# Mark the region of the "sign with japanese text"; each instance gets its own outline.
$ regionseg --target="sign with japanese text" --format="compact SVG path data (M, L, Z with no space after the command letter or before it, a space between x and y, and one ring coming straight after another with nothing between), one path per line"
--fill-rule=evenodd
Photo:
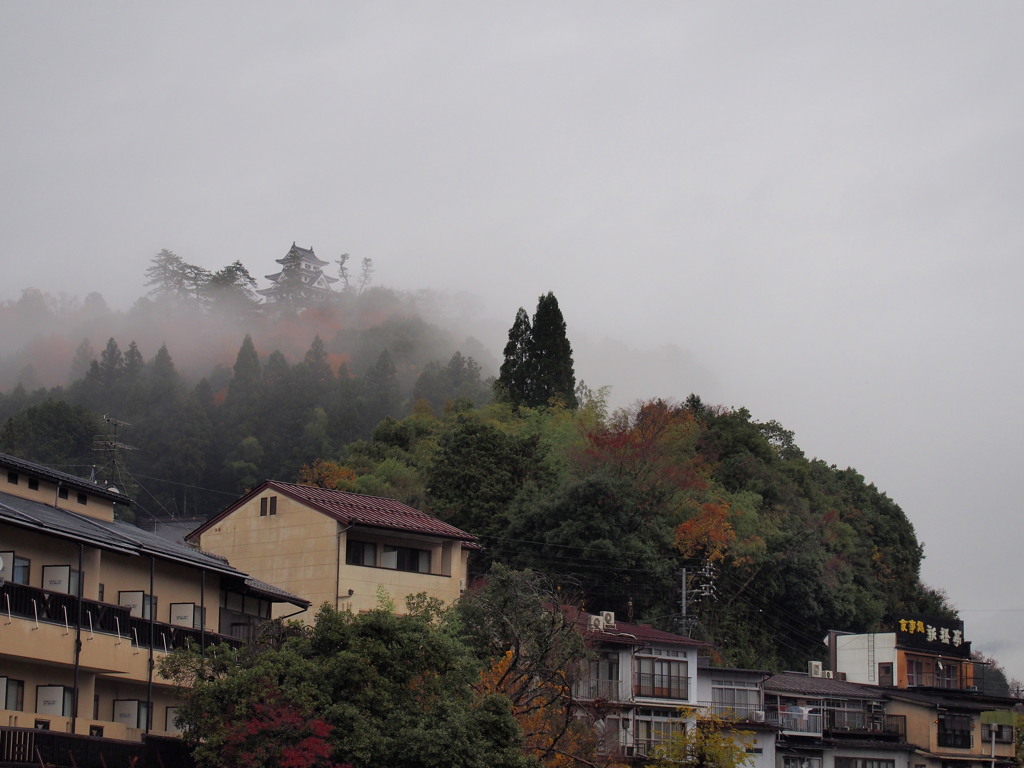
M970 643L964 639L964 626L962 621L910 615L896 618L895 627L897 643L900 647L927 651L938 654L969 658L971 653Z

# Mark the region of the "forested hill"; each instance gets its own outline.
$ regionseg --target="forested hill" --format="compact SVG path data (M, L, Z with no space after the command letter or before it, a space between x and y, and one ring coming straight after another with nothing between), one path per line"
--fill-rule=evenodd
M13 386L0 395L0 450L84 475L97 465L100 480L117 483L137 500L136 516L206 518L263 478L293 480L401 499L479 535L485 547L478 569L494 561L551 572L583 590L587 606L678 631L683 569L692 631L714 642L733 666L792 669L823 655L822 639L829 628L855 631L879 628L898 613L949 614L941 596L920 582L921 546L900 507L857 473L805 458L790 432L774 421L758 422L744 409L707 405L694 395L678 402L652 401L609 414L600 394L579 389L553 406L493 398L494 386L472 353L388 292L369 292L359 302L252 323L253 336L238 332L228 364L211 363L205 372L179 370L174 344L145 346L131 333L105 341L96 354L87 340L64 350L63 368L77 373L63 386ZM179 304L147 300L136 305L138 331L158 317L183 345L205 337L221 348L234 321ZM94 451L97 434L133 447L111 456ZM60 347L57 338L37 335L33 344ZM39 358L8 350L28 365Z

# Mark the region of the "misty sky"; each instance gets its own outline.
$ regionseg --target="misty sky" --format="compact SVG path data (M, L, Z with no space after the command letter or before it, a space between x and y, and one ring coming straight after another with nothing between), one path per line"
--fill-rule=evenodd
M113 308L126 309L143 291L143 272L160 248L214 270L239 259L261 279L294 241L333 261L342 252L374 259L378 286L448 291L459 309L475 301L474 334L498 354L519 305L532 312L539 294L554 290L568 323L580 377L593 387L610 384L613 405L698 392L705 402L748 407L756 420L780 420L809 456L856 469L904 508L925 545L924 577L957 605L975 648L998 658L1011 676L1024 679L1024 601L1020 573L1022 388L1021 299L1024 233L1024 5L1019 2L561 2L43 3L8 1L0 9L0 259L0 300L15 299L26 286L77 296L99 290Z

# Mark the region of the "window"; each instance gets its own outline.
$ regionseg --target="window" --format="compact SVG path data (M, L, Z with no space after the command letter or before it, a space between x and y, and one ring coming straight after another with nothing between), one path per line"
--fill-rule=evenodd
M960 687L959 673L959 665L948 661L944 663L940 661L936 666L935 679L935 685L942 688L957 689Z
M755 719L754 713L760 709L760 696L757 682L721 679L712 679L712 700L714 713L747 720Z
M77 503L81 505L85 505L88 503L88 499L87 494L83 492L79 492L77 495Z
M20 584L28 585L30 572L30 559L17 556L14 551L0 551L0 559L2 559L3 564L0 570L0 580L5 580Z
M917 686L925 684L924 677L924 667L923 662L919 659L908 659L907 664L907 682L908 686Z
M783 756L783 768L822 768L822 758L818 756L789 755L791 756Z
M412 548L385 545L382 550L380 566L403 571L426 573L430 573L430 551Z
M19 476L17 472L12 471L8 471L7 476L8 483L17 485L19 480Z
M635 718L635 744L637 753L641 755L648 755L653 747L667 740L675 733L681 733L685 727L672 710L638 709Z
M29 477L27 483L29 489L34 491L39 489L39 482L37 478Z
M372 543L350 540L347 542L346 559L346 563L351 565L376 566L376 545Z
M895 760L835 756L835 768L895 768Z
M260 516L272 516L277 514L277 496L272 496L270 497L264 497L260 499Z
M24 711L24 681L11 679L6 677L0 677L0 704L4 709L14 711Z
M673 660L650 657L637 657L636 695L661 698L684 699L688 698L688 669L686 661Z
M30 559L16 556L13 559L12 574L11 581L19 584L28 585L30 580Z
M586 673L575 684L575 694L578 698L589 699L603 699L613 701L620 701L619 656L618 652L603 652L587 663Z
M62 486L58 488L58 495L60 499L68 500L69 494L67 487Z
M996 742L1005 743L1013 743L1014 739L1013 726L1008 725L988 724L982 724L982 739L986 744L991 743L993 737Z
M82 578L80 572L65 565L43 566L42 581L43 590L78 596Z
M938 745L941 747L968 748L972 747L972 720L970 714L946 713L940 713L938 720Z

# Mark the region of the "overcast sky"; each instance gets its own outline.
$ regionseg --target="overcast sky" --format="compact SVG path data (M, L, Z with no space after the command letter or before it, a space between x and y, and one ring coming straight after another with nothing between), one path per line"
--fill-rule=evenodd
M924 580L949 593L976 648L999 659L1012 677L1024 679L1020 466L1024 431L1021 292L1024 233L1024 4L1017 2L560 2L48 3L7 1L0 10L0 215L1 301L28 287L78 296L97 290L122 310L143 292L143 273L157 250L169 248L189 262L216 269L239 259L258 277L274 271L293 240L329 260L344 252L374 259L376 284L401 289L430 288L479 297L478 335L498 354L519 305L532 311L541 292L556 292L577 352L577 375L592 386L611 385L613 404L698 392L706 402L748 407L756 420L780 420L808 455L859 471L904 508L925 546Z

